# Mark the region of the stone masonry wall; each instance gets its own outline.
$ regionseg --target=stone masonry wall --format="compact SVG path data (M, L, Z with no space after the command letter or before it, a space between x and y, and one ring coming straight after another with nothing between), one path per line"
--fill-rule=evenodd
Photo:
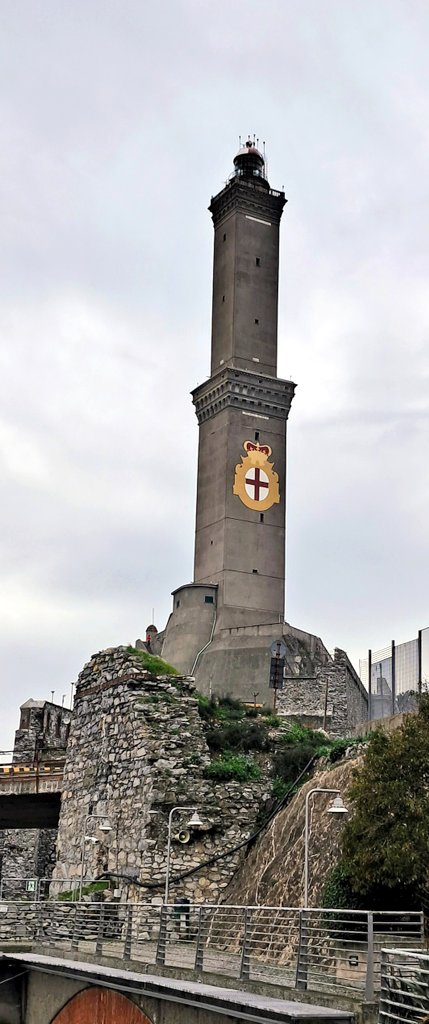
M201 865L210 858L233 847L253 832L258 811L269 794L269 781L219 784L204 778L204 769L210 760L191 680L177 677L152 678L143 668L140 656L122 647L96 654L81 672L76 689L75 708L67 752L57 848L56 879L80 879L84 849L84 875L91 879L106 871L125 876L135 875L140 883L146 883L154 888L125 885L130 897L161 903L166 870L168 815L172 808L183 805L184 810L174 813L171 848L170 899L186 896L192 901L216 902L242 857L242 852L206 867L175 885L173 876ZM191 831L189 842L182 844L174 837L185 827L193 809L197 810L204 827ZM92 815L104 815L113 829L107 835L99 832L100 819Z
M57 829L9 829L4 832L3 848L1 868L1 883L3 895L7 898L18 897L26 892L26 884L29 880L50 878L55 862L55 850L57 833Z
M41 766L47 760L64 759L72 714L71 710L47 701L30 699L20 707L20 722L15 734L13 757L13 764L24 764L32 766L38 762ZM56 829L7 829L2 832L1 880L4 891L10 894L25 892L26 881L30 879L42 879L50 877L55 861Z
M291 721L297 721L314 728L321 728L324 723L325 702L327 697L326 730L334 736L350 736L360 725L365 732L368 715L368 694L344 651L335 648L333 660L327 664L315 666L313 679L286 679L283 691L278 692L277 704L278 712Z
M35 700L30 699L21 706L20 724L15 733L13 756L14 763L22 763L33 764L38 760L41 764L46 760L53 760L59 757L64 757L73 712L69 709L47 701Z

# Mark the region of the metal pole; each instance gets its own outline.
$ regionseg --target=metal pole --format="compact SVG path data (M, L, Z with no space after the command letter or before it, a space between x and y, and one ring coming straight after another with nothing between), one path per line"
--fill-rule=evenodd
M197 810L195 806L191 807L189 806L179 805L172 808L169 814L168 823L167 853L166 860L166 870L165 887L164 904L168 904L170 867L171 847L171 840L172 820L173 816L176 811L189 811L193 812Z
M307 793L305 801L305 808L304 853L304 908L308 908L308 856L309 834L309 803L310 797L317 793L332 794L339 795L340 791L337 789L314 788Z
M422 629L419 629L418 634L417 644L418 656L418 694L421 695L422 691Z
M324 707L323 730L326 731L327 720L328 700L328 690L329 680L329 676L327 673L326 680L325 690Z
M80 876L79 897L79 901L83 900L82 899L82 895L84 874L85 862L85 840L86 828L88 820L90 816L87 816L84 821L84 825L81 843L81 872Z
M82 899L82 893L84 877L85 859L85 842L87 825L89 820L94 819L100 819L104 820L109 819L110 815L108 813L104 814L90 814L85 817L84 822L84 826L81 843L81 871L80 875L79 898L80 902ZM109 832L111 829L109 826Z
M372 651L370 648L368 651L368 721L372 721Z
M396 714L395 713L396 693L396 662L395 641L392 640L391 645L391 671L392 693L392 715Z
M371 1002L374 1000L374 944L373 921L373 913L369 912L367 916L367 967L365 985L365 1002Z
M164 899L164 903L168 904L169 884L170 863L171 843L171 833L172 819L173 815L177 808L173 807L170 811L168 821L168 832L167 845L166 868L165 891Z

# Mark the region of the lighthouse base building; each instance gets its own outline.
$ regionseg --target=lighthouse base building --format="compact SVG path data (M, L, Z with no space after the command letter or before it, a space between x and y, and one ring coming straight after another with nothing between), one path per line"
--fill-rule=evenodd
M197 500L193 581L173 591L173 607L165 630L159 634L150 626L150 647L183 673L194 675L198 689L207 694L229 694L246 702L269 703L272 645L282 640L285 648L284 670L277 703L280 711L293 716L297 710L315 725L323 722L335 732L367 719L367 694L343 651L331 657L320 639L285 623L286 455L287 423L296 384L277 377L277 344L280 222L286 201L284 192L272 189L267 179L264 158L250 139L237 153L230 181L210 202L214 233L211 363L210 377L191 393L199 425Z

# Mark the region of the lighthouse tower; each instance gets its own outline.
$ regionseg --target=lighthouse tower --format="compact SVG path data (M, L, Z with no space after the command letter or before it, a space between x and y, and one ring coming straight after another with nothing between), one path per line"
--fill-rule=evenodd
M267 178L264 157L250 138L234 157L232 175L223 189L211 199L210 207L214 228L214 252L210 378L191 392L199 426L198 472L194 572L193 582L173 592L173 609L163 639L162 655L183 671L194 672L216 651L238 629L256 630L262 626L273 626L275 636L284 622L285 582L286 449L286 425L295 387L293 382L277 378L277 341L280 219L286 202L284 192L272 189Z
M234 174L224 189L209 204L214 226L214 252L211 357L211 377L193 391L193 399L199 423L199 444L194 579L197 584L217 583L217 600L219 624L228 625L268 621L283 621L285 592L286 425L295 385L277 378L277 336L280 221L285 203L284 193L270 189L262 156L250 139L234 158Z

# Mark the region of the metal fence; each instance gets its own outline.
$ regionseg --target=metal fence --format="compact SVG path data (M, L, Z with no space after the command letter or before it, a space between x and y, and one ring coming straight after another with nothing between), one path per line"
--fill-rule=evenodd
M81 884L84 891L96 887L100 889L111 887L108 882L103 883L96 879L84 877L83 881L79 878L61 879L13 876L5 876L0 881L0 900L17 901L34 901L66 898L74 901L79 899Z
M342 992L370 1002L380 987L381 948L400 944L420 949L423 941L423 921L420 912L398 913L288 908L282 907L178 904L159 906L110 900L102 902L45 902L0 904L0 943L13 940L36 942L38 950L48 947L56 951L71 952L84 959L86 955L106 957L188 969L236 978L257 980L321 992Z
M407 1024L427 1021L429 1017L429 954L396 948L382 951L381 967L380 1024Z
M361 659L359 663L360 678L368 690L369 698L368 716L370 720L375 720L402 712L416 710L416 695L429 691L429 627L418 631L418 637L398 645L393 640L388 647L377 651L369 650L367 659Z

